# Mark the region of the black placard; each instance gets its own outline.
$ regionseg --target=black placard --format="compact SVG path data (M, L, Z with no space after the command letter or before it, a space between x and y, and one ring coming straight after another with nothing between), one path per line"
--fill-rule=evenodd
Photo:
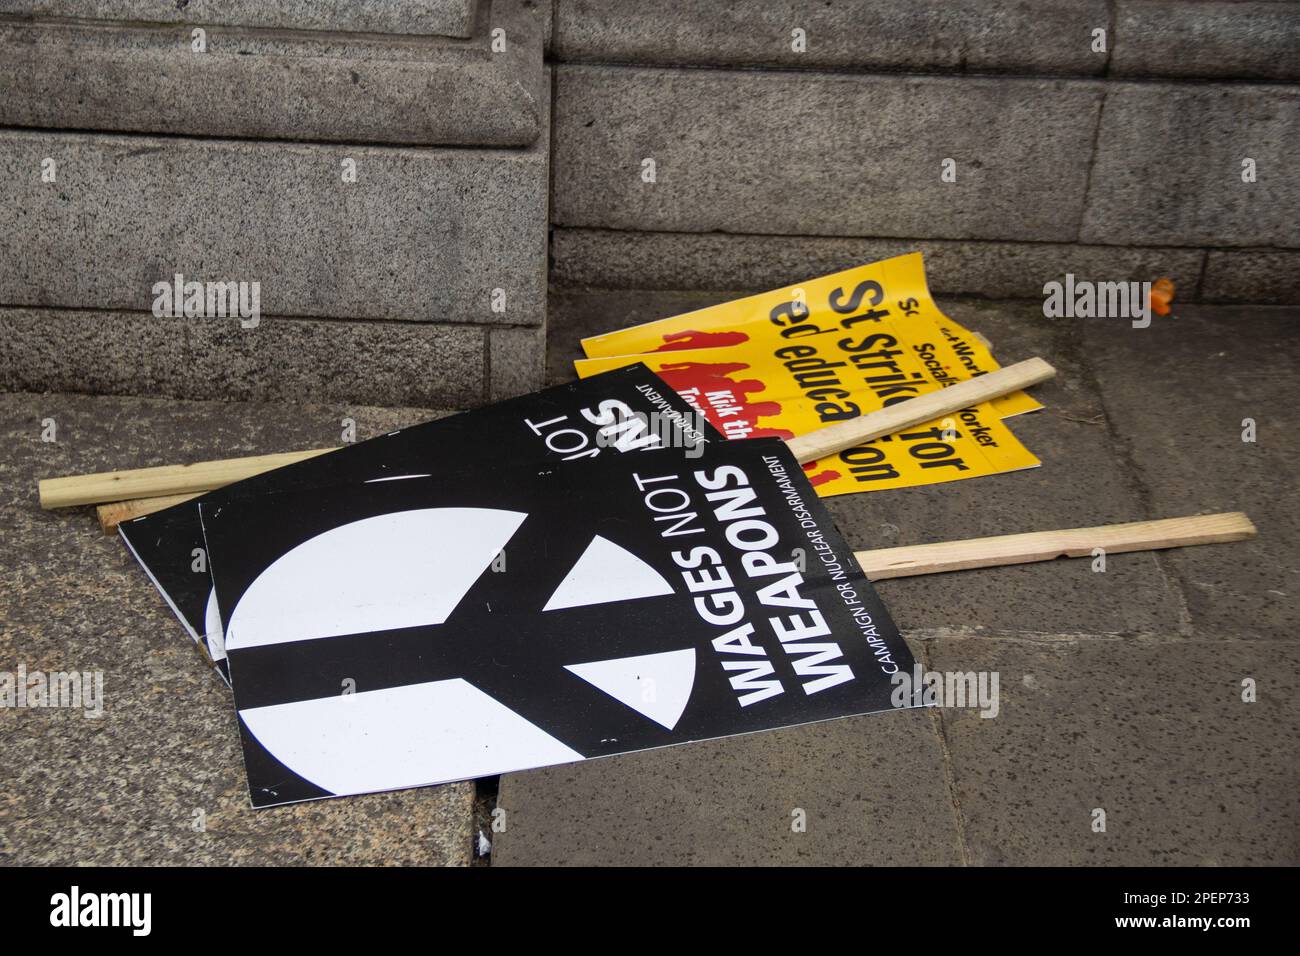
M618 452L620 445L638 448L659 444L685 451L692 443L722 441L715 429L643 365L639 365L407 428L241 481L168 509L121 524L118 531L190 636L202 644L223 677L228 680L221 623L217 610L199 514L199 503L211 507L244 497L455 468L471 446L486 457L475 462L477 469L508 468L522 463L547 462L579 464ZM629 414L646 423L646 432L637 432L635 420L621 430L617 423Z
M890 674L913 666L909 651L788 449L777 439L711 443L693 460L674 450L598 456L581 467L489 465L500 458L494 436L463 434L459 467L428 475L203 502L201 507L255 806L443 782L890 709Z

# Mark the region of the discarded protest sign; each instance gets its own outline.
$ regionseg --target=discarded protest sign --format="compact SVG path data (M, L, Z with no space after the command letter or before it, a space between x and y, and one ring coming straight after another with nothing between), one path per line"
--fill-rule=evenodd
M579 467L483 468L495 449L484 439L462 450L464 467L435 474L201 504L255 806L429 784L889 709L892 673L911 668L911 655L789 451L779 440L710 444L695 461L669 451L595 458Z
M718 439L717 433L645 367L625 369L596 381L574 383L404 429L245 480L168 509L120 524L119 533L193 640L201 643L224 678L228 679L220 619L197 505L214 505L245 496L454 469L470 436L492 436L495 463L579 462L625 450L671 446L680 448Z
M789 438L870 412L999 368L989 351L975 336L940 313L929 296L920 254L911 254L679 316L584 340L590 358L574 363L582 377L637 362L644 362L731 439L767 435ZM807 468L820 496L942 482L1037 467L1039 462L1003 423L1001 418L1042 407L1030 395L1020 392L964 410L944 419L841 452Z
M775 344L818 344L822 335L866 335L880 322L889 321L896 337L924 354L929 372L941 385L986 373L1001 367L978 337L942 313L928 291L922 254L911 253L680 315L584 339L581 345L589 359L702 348L768 349ZM1022 391L996 400L1000 415L1009 416L1041 408L1041 403Z
M777 344L770 355L746 346L661 352L645 355L582 360L575 363L580 376L599 374L628 363L644 363L729 438L764 436L789 438L942 388L926 365L933 353L927 348L904 348L889 324L881 322L870 335L841 342L829 359L807 345ZM912 486L1003 473L1037 466L1039 462L1002 421L995 400L822 459L807 468L810 479L822 497L860 491Z

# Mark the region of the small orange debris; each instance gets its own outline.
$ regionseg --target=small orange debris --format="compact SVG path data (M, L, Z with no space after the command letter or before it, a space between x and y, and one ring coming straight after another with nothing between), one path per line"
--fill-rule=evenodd
M1175 294L1175 285L1170 279L1161 277L1152 284L1150 296L1152 309L1157 315L1165 316L1171 312L1171 303Z

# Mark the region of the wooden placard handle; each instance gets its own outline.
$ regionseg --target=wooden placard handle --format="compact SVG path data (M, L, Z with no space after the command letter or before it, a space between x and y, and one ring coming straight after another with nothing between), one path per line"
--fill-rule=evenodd
M327 448L221 460L47 479L39 482L40 505L45 509L164 496L191 495L215 489L246 478L335 450Z
M871 581L970 569L1046 561L1061 557L1087 557L1099 546L1108 553L1116 553L1238 541L1256 536L1256 528L1244 513L1235 512L1102 526L1017 534L856 552L855 557ZM119 523L189 500L193 494L137 500L99 506L98 517L105 533L112 533Z
M846 449L1020 390L1049 379L1055 375L1055 369L1041 358L1033 358L933 391L851 420L828 426L788 440L787 444L799 462L804 464Z
M45 509L137 499L193 495L334 450L318 449L303 451L40 480L39 485L40 504ZM787 443L801 464L844 449L1022 389L1054 376L1054 367L1036 357L847 421L794 438ZM169 505L158 505L125 517L135 517Z
M1027 533L856 552L855 557L870 580L876 581L891 578L1051 560L1060 557L1089 557L1098 547L1109 553L1115 553L1227 542L1253 538L1258 531L1245 513L1232 512L1091 527Z
M106 534L112 534L120 523L180 504L198 497L201 493L184 494L147 498L134 499L101 505L96 508L96 514L102 531Z

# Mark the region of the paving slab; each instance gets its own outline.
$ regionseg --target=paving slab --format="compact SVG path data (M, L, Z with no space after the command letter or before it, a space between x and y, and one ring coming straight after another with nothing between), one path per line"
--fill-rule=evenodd
M1300 860L1300 809L1295 798L1300 781L1300 644L1089 637L1048 643L983 635L927 642L928 665L937 671L998 671L1000 707L996 718L984 719L974 710L940 709L970 862L979 865L1296 865ZM1242 700L1244 679L1256 681L1256 702ZM1097 809L1104 811L1105 832L1093 830Z
M42 512L36 500L36 481L42 477L338 444L347 417L362 439L439 414L417 409L378 409L344 405L230 404L20 393L0 395L0 436L9 452L0 461L0 671L103 671L104 716L90 719L73 709L0 709L0 741L10 772L0 790L0 860L8 864L467 864L471 856L472 783L253 811L249 804L231 697L116 537L102 536L90 508ZM56 442L42 442L43 421L54 419Z
M933 669L999 672L1001 696L996 719L950 710L866 717L512 775L500 782L507 830L494 835L494 864L765 863L1295 864L1300 861L1296 804L1300 643L1289 603L1300 540L1289 506L1300 451L1284 417L1296 396L1295 311L1184 306L1144 331L1103 320L1046 320L1038 303L942 299L952 317L986 335L1004 362L1040 353L1061 370L1040 392L1048 407L1013 425L1045 467L1023 474L831 500L840 529L858 547L1246 507L1262 528L1256 542L1111 558L1104 575L1075 560L884 582L880 589L920 658ZM473 789L462 785L254 812L248 810L230 701L119 544L98 534L89 509L49 515L35 507L36 477L337 443L344 417L355 418L361 437L431 416L429 412L329 406L245 405L21 394L0 396L0 435L13 452L0 463L0 668L103 670L108 712L96 721L73 711L0 711L0 738L20 770L0 792L0 856L7 862L468 862ZM552 297L550 375L566 379L579 336L723 301L726 293L565 292ZM1241 443L1241 418L1256 418L1258 442ZM44 420L54 419L59 441L40 441ZM1256 702L1241 699L1244 679L1257 682ZM1106 810L1106 832L1092 830L1097 808ZM808 823L803 833L790 826L799 809Z
M1155 318L1146 330L1100 320L1082 321L1086 349L1093 359L1109 419L1143 487L1142 495L1154 513L1169 514L1241 510L1248 513L1260 530L1257 539L1219 548L1196 548L1170 553L1161 559L1180 580L1194 634L1207 641L1250 639L1292 641L1300 630L1296 601L1300 593L1300 518L1296 506L1300 466L1300 441L1294 425L1294 410L1300 400L1300 309L1182 306L1168 319ZM1243 441L1245 419L1254 420L1255 442Z
M879 589L927 669L1000 672L1000 714L991 720L967 710L879 716L502 777L499 805L507 813L507 830L494 838L493 865L628 863L1165 863L1295 862L1296 642L1207 639L1193 622L1175 561L1205 556L1248 568L1254 559L1244 544L1109 557L1104 573L1087 561L1063 561L881 582ZM1107 390L1115 375L1087 329L1076 320L1047 320L1039 303L944 299L940 306L958 321L988 336L1003 362L1040 354L1058 366L1058 378L1037 389L1048 408L1015 420L1014 429L1045 462L1037 471L931 487L831 498L828 504L849 541L862 548L1039 529L1078 526L1218 510L1221 500L1188 486L1154 499ZM725 293L565 291L551 296L551 376L563 379L581 336L722 301ZM790 834L786 817L806 799L820 814L818 831ZM1240 700L1240 679L1253 676L1269 697L1249 706ZM881 800L882 774L896 773L905 803ZM1230 315L1206 309L1222 321L1197 330L1203 346L1217 341ZM935 739L908 722L937 718L942 733ZM1091 832L1094 807L1108 810L1108 832ZM1125 373L1135 389L1152 375L1135 366ZM1200 383L1181 382L1185 401Z
M496 807L504 812L505 831L493 835L492 865L878 865L905 862L920 866L961 863L961 842L945 776L940 739L931 715L920 711L880 714L597 760L503 777Z

